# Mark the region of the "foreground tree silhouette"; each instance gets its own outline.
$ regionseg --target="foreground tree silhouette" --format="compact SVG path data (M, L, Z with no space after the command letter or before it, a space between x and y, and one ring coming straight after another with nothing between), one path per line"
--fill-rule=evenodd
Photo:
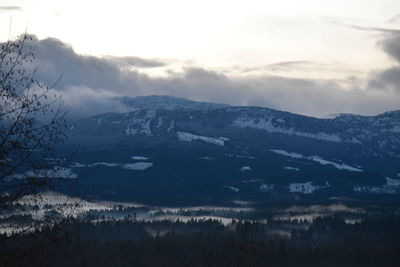
M56 177L61 168L59 160L56 156L56 146L65 139L64 131L66 124L61 97L53 89L54 85L49 86L38 80L35 76L37 66L35 62L34 49L31 36L25 34L15 39L1 44L0 49L0 219L11 215L18 216L17 210L21 208L20 201L24 195L38 193L49 184L50 179ZM24 226L17 229L12 229L16 224L8 224L0 221L0 243L8 237L3 234L11 229L17 231L31 231L43 226L43 223L50 223L46 216L41 219L36 218L28 222L24 221ZM35 198L40 196L36 194Z

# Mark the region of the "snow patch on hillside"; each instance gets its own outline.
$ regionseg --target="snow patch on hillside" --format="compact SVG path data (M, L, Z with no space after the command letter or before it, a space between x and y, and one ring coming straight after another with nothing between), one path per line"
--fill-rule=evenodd
M243 155L229 154L225 153L224 155L228 157L235 158L239 158L252 159L256 159L255 157L251 156Z
M239 188L231 186L225 186L223 187L229 189L234 192L238 192L241 190Z
M96 163L90 164L87 165L87 167L103 166L110 167L116 167L120 165L117 163L100 162L98 162Z
M91 201L91 202L78 198L51 191L47 191L39 194L26 195L17 201L18 204L34 207L39 207L39 213L36 209L29 211L28 209L28 213L31 212L36 215L37 213L45 215L46 210L51 211L51 210L56 211L60 213L64 216L71 216L76 217L87 212L94 210L101 211L112 210L116 209L116 206L121 206L125 208L134 207L144 207L144 205L136 203L113 202L99 201ZM49 208L48 206L52 206Z
M388 186L395 187L399 187L400 189L400 180L393 179L388 177L386 177L386 185Z
M152 164L154 163L146 162L126 163L119 164L119 163L100 162L89 164L83 164L75 162L70 166L73 168L94 167L100 166L111 167L120 167L125 169L134 170L144 170L154 165ZM145 160L149 158L137 156L136 157L132 157L132 159L137 160Z
M175 126L175 120L172 120L170 123L169 128L168 126L167 132L172 132L170 131L174 130Z
M317 188L318 187L313 186L311 181L306 183L291 183L289 186L289 192L296 193L310 194L314 192Z
M322 158L318 156L309 156L311 157L307 157L307 159L310 159L314 161L318 162L322 165L332 165L336 168L341 170L345 170L357 172L361 172L364 171L358 168L353 167L342 163L340 164L325 160Z
M213 160L213 158L208 156L201 156L203 157L198 157L198 159L203 160Z
M320 157L315 155L307 157L303 155L298 153L288 152L284 150L274 149L269 150L280 155L286 156L297 159L302 159L311 160L319 163L322 165L331 165L338 169L343 170L358 172L363 172L363 170L359 168L353 167L343 163L337 163L330 161L324 159Z
M142 129L141 133L145 134L147 136L152 136L152 133L150 127L151 120L148 120L142 124Z
M136 129L132 128L129 126L127 126L124 131L125 131L125 134L129 136L134 135L136 135L137 131Z
M219 138L212 137L202 136L186 132L177 132L177 136L180 141L185 141L189 142L198 140L204 142L209 143L220 146L224 146L225 142L229 140L228 138L224 137L217 137Z
M101 166L112 167L116 167L120 165L121 164L116 163L102 162L97 162L89 164L84 164L77 162L75 162L70 165L71 168L77 168L92 167Z
M301 154L292 152L288 152L284 150L274 149L269 150L271 151L278 154L285 156L292 157L290 158L300 159L305 157Z
M148 160L149 158L148 157L140 156L132 156L131 159L136 160Z
M342 142L342 139L336 134L329 134L324 132L312 133L297 131L293 128L289 128L289 129L281 127L276 125L272 122L272 118L267 119L263 118L256 119L247 117L239 117L233 122L233 126L241 128L252 128L257 129L264 130L270 133L280 133L290 135L292 135L314 139L325 141L334 142Z
M291 183L289 186L289 192L296 193L311 194L313 193L317 190L323 189L331 187L332 186L328 183L330 182L325 182L325 185L321 186L316 186L311 183L313 182L307 182L305 183Z
M369 193L378 194L391 194L400 193L400 180L393 179L388 177L386 177L386 183L381 186L362 186L358 185L353 188L354 191L357 192Z
M47 169L39 170L33 171L35 170L30 170L22 174L16 174L12 176L13 178L20 179L32 178L49 179L53 178L57 179L75 179L78 177L76 173L72 172L73 171L69 168L61 167L58 166L53 169Z
M135 163L130 163L124 164L123 163L122 168L130 170L144 170L153 166L153 163L147 162L139 162Z
M247 180L242 180L242 183L258 183L263 182L259 179L245 179Z
M272 184L262 184L259 189L260 189L261 192L269 192L274 190L274 185Z
M69 166L72 168L80 168L87 167L87 164L83 164L76 162L73 163Z
M163 117L158 117L158 121L156 127L159 128L162 126L163 121Z
M137 118L130 120L131 124L126 126L125 131L124 129L126 135L130 136L139 134L143 134L147 136L152 136L151 128L150 127L152 119L145 120L147 119L135 119Z
M243 172L248 171L252 171L253 169L249 166L244 166L239 169L239 170Z
M292 171L300 171L300 169L295 167L285 166L284 169Z

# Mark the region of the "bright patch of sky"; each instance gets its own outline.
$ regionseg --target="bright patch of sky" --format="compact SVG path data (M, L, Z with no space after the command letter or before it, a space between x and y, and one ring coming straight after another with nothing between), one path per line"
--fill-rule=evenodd
M354 29L348 26L353 25L367 27L400 28L400 20L395 18L400 12L400 2L396 0L283 0L279 1L243 0L198 1L182 0L163 1L159 0L133 1L116 0L112 1L80 1L76 0L60 1L41 0L29 1L9 1L5 0L0 2L0 41L4 41L25 31L36 35L40 38L55 37L69 44L79 53L100 56L112 55L117 56L137 56L147 58L168 60L176 63L145 70L154 75L168 74L170 71L177 72L188 66L194 65L213 69L229 75L243 76L269 74L293 77L341 79L350 76L365 77L369 72L390 66L393 62L377 45L381 33Z

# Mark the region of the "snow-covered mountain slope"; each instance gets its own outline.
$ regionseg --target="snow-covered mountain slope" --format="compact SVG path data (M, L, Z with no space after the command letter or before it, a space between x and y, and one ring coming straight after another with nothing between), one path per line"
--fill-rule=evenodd
M68 131L70 148L79 146L80 151L75 161L85 167L72 169L79 177L87 175L93 177L81 183L107 184L107 191L114 186L115 195L136 196L146 196L144 192L153 191L166 198L177 195L189 197L220 197L224 196L254 198L299 194L312 195L322 194L328 197L363 195L372 193L399 192L395 190L368 190L378 188L386 188L387 178L397 181L400 177L400 111L389 112L376 116L342 115L332 119L321 119L258 107L244 107L218 106L210 109L214 104L201 103L199 108L188 108L186 104L182 106L162 102L170 97L149 97L146 107L155 99L154 108L146 108L123 114L102 114L73 122ZM111 162L121 166L127 166L133 155L143 155L152 166L140 171L96 165L95 162ZM115 180L125 184L121 188L114 184ZM242 166L247 166L252 171L242 171ZM191 101L178 99L184 103L191 103ZM91 191L95 186L87 184Z
M155 109L142 109L123 114L103 114L74 122L71 126L69 132L72 141L83 142L82 145L89 144L110 144L122 141L133 143L146 137L148 142L152 142L152 137L168 139L168 142L187 141L188 137L193 141L203 142L213 140L219 145L231 144L233 146L243 145L248 146L255 143L259 149L268 149L269 142L262 139L274 140L274 148L289 148L288 151L294 151L297 147L301 147L299 152L308 155L313 151L308 151L310 143L317 147L331 148L327 152L334 155L337 151L341 151L357 160L362 158L391 159L400 159L400 111L387 113L371 117L352 115L340 116L334 119L320 119L262 108L252 107L228 107L216 109L198 110L177 109L173 110ZM265 144L262 148L257 144L261 141ZM256 137L250 139L251 135Z

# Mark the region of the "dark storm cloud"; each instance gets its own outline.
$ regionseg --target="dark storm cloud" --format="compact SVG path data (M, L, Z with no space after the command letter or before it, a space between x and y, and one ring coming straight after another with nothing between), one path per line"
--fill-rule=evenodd
M0 6L0 12L3 11L19 11L23 9L19 6Z
M389 110L400 108L400 96L394 97L390 91L362 89L357 79L351 78L338 81L288 78L268 75L256 76L234 77L201 68L187 68L178 74L173 72L167 77L151 77L140 72L135 68L125 68L126 66L143 67L169 67L162 62L133 57L125 58L106 57L102 58L76 54L72 47L56 39L51 38L40 40L34 37L32 44L36 47L35 54L37 58L38 70L38 78L51 85L62 74L64 75L56 87L62 95L71 117L78 117L87 116L105 112L122 112L127 111L126 107L115 100L115 96L162 95L171 95L189 98L194 100L224 103L235 105L250 105L261 106L310 115L322 116L327 114L344 112L349 113L374 114ZM273 68L292 68L302 64L309 64L306 60L274 64ZM346 91L343 84L347 84Z

